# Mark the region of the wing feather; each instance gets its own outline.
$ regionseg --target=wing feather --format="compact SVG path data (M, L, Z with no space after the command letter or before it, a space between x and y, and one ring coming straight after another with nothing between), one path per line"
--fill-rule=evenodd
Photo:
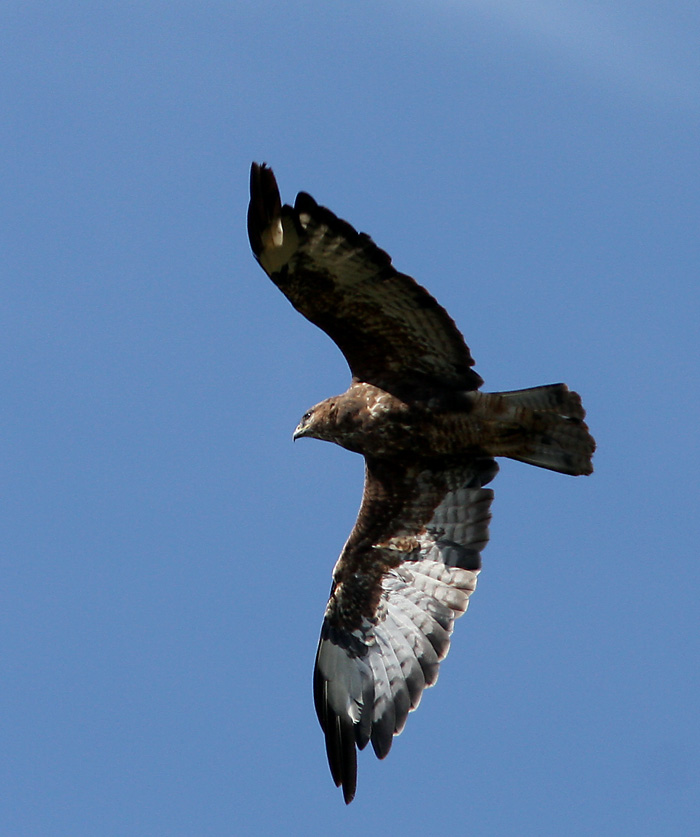
M417 707L426 684L425 677L417 656L415 648L410 642L402 626L398 621L391 609L387 608L385 619L385 631L392 637L393 649L401 668L409 696L409 712Z
M298 311L327 333L345 355L354 377L398 394L406 391L475 390L484 382L472 368L474 362L461 334L453 320L428 292L413 279L394 268L388 255L374 244L368 235L359 232L303 192L298 195L294 207L282 205L273 173L268 167L254 163L251 169L251 198L248 213L248 231L252 250L263 268Z
M371 738L372 746L377 757L382 760L388 753L393 740L396 718L394 699L390 674L387 668L390 660L382 654L381 645L378 650L368 656L374 676L375 693L372 717L372 727Z
M327 751L333 779L343 787L346 802L353 798L356 787L356 746L362 749L370 739L377 757L384 758L391 748L393 737L402 731L409 712L418 707L424 689L436 683L440 661L447 655L455 619L465 612L480 569L479 552L487 542L492 490L483 487L498 471L492 459L483 459L445 468L418 463L412 466L368 461L363 501L358 520L334 571L334 586L324 620L315 671L316 711L326 735Z

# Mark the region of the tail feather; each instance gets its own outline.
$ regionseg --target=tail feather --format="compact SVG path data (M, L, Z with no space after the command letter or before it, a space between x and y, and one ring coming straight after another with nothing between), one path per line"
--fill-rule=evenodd
M497 393L518 414L526 432L524 443L506 454L510 458L570 475L587 475L593 472L592 458L596 445L584 420L585 414L579 394L569 390L565 384L552 384L528 389Z

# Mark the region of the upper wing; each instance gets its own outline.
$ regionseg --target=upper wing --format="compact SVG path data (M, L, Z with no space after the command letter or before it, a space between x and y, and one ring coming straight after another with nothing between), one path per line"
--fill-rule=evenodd
M480 553L487 541L493 491L483 487L498 472L495 461L487 458L450 466L446 471L438 464L434 469L424 463L407 466L387 461L367 461L363 499L358 520L335 568L333 588L322 627L314 675L314 693L317 715L325 734L330 770L337 786L342 785L346 803L352 801L356 786L356 746L361 749L370 741L379 759L387 756L394 736L402 731L408 712L418 707L423 689L436 683L439 663L447 654L454 620L465 612L480 568Z
M422 388L438 385L457 390L477 389L484 382L471 368L474 362L460 332L447 313L428 292L410 277L395 270L389 256L375 245L369 236L356 230L303 192L298 195L294 207L282 204L274 176L270 168L253 163L251 171L251 197L248 213L248 231L252 250L263 268L297 309L332 338L346 357L354 377L394 392L401 391L403 387Z

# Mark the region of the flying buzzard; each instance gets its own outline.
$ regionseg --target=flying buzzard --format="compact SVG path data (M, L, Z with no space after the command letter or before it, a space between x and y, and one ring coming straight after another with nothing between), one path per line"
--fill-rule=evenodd
M370 239L301 192L292 206L282 205L273 170L252 164L248 230L251 247L261 266L298 311L328 334L341 349L353 373L350 389L309 409L296 428L293 439L307 436L336 443L366 457L364 492L358 518L336 564L316 658L314 677L314 703L325 738L331 774L349 804L356 791L356 751L371 742L378 758L384 758L425 688L437 682L439 662L447 655L454 620L465 612L480 569L480 553L487 541L492 491L486 487L499 469L493 457L504 456L570 475L590 474L595 443L588 432L579 395L558 384L502 393L479 393L483 380L474 370L471 354L453 320L425 289L393 267L389 256Z

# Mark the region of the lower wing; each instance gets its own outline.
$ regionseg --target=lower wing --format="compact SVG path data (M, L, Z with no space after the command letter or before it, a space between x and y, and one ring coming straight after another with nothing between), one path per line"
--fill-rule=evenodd
M437 681L439 664L448 652L454 620L465 612L480 569L480 553L487 541L493 491L483 487L498 471L492 459L481 459L444 469L423 464L405 468L368 463L363 502L358 521L336 567L333 589L322 627L314 675L314 693L317 715L325 734L330 770L337 786L342 786L346 803L352 801L356 788L356 748L362 749L370 740L378 758L387 756L394 737L402 731L409 712L418 707L424 689Z

